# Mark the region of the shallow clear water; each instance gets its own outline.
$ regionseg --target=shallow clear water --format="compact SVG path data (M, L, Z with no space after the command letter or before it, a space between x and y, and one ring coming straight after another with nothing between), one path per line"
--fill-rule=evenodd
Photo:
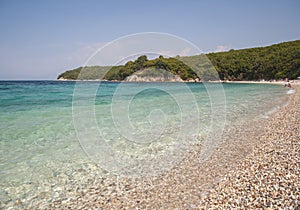
M116 172L121 168L127 172L126 168L134 168L135 161L144 161L155 162L157 156L166 156L176 158L186 147L181 145L199 143L201 135L205 136L212 131L212 118L225 112L227 124L258 117L265 117L275 109L283 105L287 100L286 90L282 86L262 84L208 84L208 86L198 83L124 83L76 82L41 81L0 81L0 183L0 200L3 204L30 196L34 196L35 191L42 192L47 190L51 184L63 183L62 178L66 175L68 179L72 179L71 171L79 169L87 163L92 163L91 159L103 165L104 169ZM226 99L225 103L218 101L222 96L214 95L216 87L224 91ZM96 156L93 151L109 148L109 152ZM114 162L108 162L112 156Z

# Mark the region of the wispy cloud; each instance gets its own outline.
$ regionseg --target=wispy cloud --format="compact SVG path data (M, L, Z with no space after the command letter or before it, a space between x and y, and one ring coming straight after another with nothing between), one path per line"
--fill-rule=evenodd
M83 64L87 62L89 58L101 48L107 44L106 42L101 42L97 43L77 43L76 45L78 46L77 50L68 55L66 58L69 62L71 62L83 65Z
M224 45L219 45L219 47L218 45L215 51L215 52L219 52L228 51L230 48L230 46Z
M180 56L186 56L191 55L191 53L192 49L188 47L187 47L180 52Z

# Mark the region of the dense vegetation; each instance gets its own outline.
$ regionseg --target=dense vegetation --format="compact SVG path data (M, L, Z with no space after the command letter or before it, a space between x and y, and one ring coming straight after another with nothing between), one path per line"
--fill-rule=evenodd
M106 71L107 71L112 67L108 66L92 66L88 67L81 67L71 70L69 70L59 75L57 78L62 78L70 80L78 80L76 79L85 80L94 80L103 78L104 75Z
M300 76L300 40L297 41L287 42L266 47L255 48L239 50L231 50L227 52L217 53L211 53L207 55L215 67L218 72L221 79L236 80L257 80L264 79L266 80L287 78L294 79Z
M164 58L163 56L149 61L146 56L141 56L134 61L130 61L123 65L110 67L108 66L103 67L99 66L87 67L84 68L80 67L76 69L67 71L58 76L58 78L87 80L88 79L124 80L128 76L142 69L162 69L179 76L184 80L199 78L203 80L214 80L219 78L222 80L261 80L282 79L287 78L294 79L300 76L300 40L263 47L238 50L231 50L227 52L211 53L204 55L199 55L186 57Z
M62 78L75 80L76 79L84 80L91 79L89 80L96 79L117 80L124 80L127 76L131 75L136 72L143 69L160 69L165 70L173 74L178 75L184 80L191 78L195 78L197 77L190 67L185 64L181 61L175 58L164 58L162 55L158 58L152 60L148 60L146 56L144 55L137 58L137 60L128 62L124 65L109 67L110 66L103 67L99 66L87 67L83 67L85 68L80 67L76 69L67 71L59 75L57 79Z

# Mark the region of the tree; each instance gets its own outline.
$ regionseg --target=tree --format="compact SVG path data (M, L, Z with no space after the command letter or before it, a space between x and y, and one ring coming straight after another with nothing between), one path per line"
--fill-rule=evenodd
M138 57L136 61L134 62L138 65L137 66L138 69L136 70L140 70L144 68L145 66L146 61L148 61L147 56L145 55Z

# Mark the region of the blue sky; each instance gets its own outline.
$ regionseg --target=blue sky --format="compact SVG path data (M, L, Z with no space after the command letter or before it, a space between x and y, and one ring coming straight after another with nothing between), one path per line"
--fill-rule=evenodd
M143 32L160 32L173 34L188 40L196 45L204 52L264 46L285 41L300 39L300 0L254 0L250 1L242 0L230 0L226 1L218 0L179 0L152 1L140 0L112 1L92 0L81 1L77 0L25 0L0 0L0 79L55 79L58 74L66 70L83 65L90 55L103 45L125 35Z

